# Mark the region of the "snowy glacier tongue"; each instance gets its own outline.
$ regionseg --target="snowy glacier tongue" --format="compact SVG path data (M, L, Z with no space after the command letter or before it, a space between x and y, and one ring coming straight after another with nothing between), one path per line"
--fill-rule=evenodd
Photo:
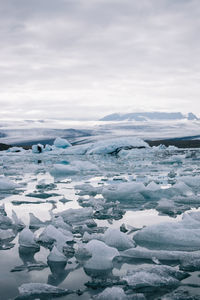
M52 146L36 145L31 150L4 151L0 152L0 265L0 283L2 299L51 299L56 296L63 300L110 299L137 299L156 300L160 299L193 300L199 299L200 289L199 275L200 269L200 149L182 149L160 146L151 148L142 139L136 138L124 137L122 138L112 138L80 145L73 146L65 139L57 138Z

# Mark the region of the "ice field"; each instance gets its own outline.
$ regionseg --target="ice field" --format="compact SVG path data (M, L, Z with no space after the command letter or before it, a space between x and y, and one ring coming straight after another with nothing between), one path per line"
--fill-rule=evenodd
M200 149L182 149L171 146L150 147L142 138L125 136L108 138L72 146L70 142L57 138L52 146L35 145L30 151L16 147L0 153L0 287L0 299L51 299L55 297L65 300L109 299L190 300L200 299L200 156Z

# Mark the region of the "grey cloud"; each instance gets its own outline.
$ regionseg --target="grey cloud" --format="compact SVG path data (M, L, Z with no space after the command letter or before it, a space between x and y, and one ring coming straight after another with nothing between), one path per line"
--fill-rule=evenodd
M55 103L54 109L49 109L49 115L57 114L61 116L64 107L69 108L74 118L80 116L83 111L89 117L94 116L95 107L97 107L95 115L100 115L99 105L103 116L109 110L123 110L133 108L133 110L141 109L150 110L154 108L171 110L181 108L190 111L192 106L195 111L200 113L198 80L200 70L199 55L200 41L198 37L200 26L199 15L200 11L199 0L142 0L138 1L120 0L30 0L1 0L0 11L0 83L1 87L0 100L8 114L7 106L15 108L21 107L22 116L30 111L47 115L45 108Z

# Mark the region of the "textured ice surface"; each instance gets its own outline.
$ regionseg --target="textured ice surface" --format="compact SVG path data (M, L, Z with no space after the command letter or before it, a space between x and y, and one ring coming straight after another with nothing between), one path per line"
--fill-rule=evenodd
M109 228L105 233L103 238L105 243L110 246L116 248L121 251L127 249L134 247L135 245L134 241L128 236L124 233L117 229L113 229Z
M190 252L184 251L177 251L157 250L151 250L144 248L137 246L139 247L127 249L121 253L120 253L122 257L128 258L139 259L144 259L151 260L156 259L160 261L181 261L187 264L192 260L197 261L195 260L200 260L200 251L188 251Z
M14 232L10 229L4 230L0 229L0 242L4 241L2 240L11 239L15 237L15 236Z
M119 253L115 248L107 246L104 242L96 240L93 240L87 243L85 247L92 255L92 256L85 264L85 269L96 270L107 270L112 269L113 266L112 261L114 257L119 255Z
M50 243L50 244L54 242L55 241L59 244L63 244L67 242L67 241L71 241L73 240L73 236L71 232L67 231L63 232L64 229L59 230L52 225L48 225L43 231L38 238L38 241L41 242L46 243Z
M199 300L200 298L198 295L191 295L193 294L186 290L177 289L179 290L176 290L170 293L165 295L162 298L161 296L161 300Z
M67 260L64 254L59 251L56 247L57 246L54 246L47 258L48 261L59 262L66 262Z
M13 224L12 220L7 216L3 215L0 215L0 228L5 229L6 229L12 226Z
M42 221L38 218L32 213L29 213L30 220L29 227L30 228L35 228L33 229L39 228L44 226L44 222Z
M120 149L124 147L149 147L149 145L142 140L143 139L130 137L126 137L124 138L118 138L100 141L93 144L88 148L87 153L88 154L109 154L114 152L118 149Z
M64 148L64 149L71 146L71 144L65 139L58 137L57 137L54 142L54 146L58 148Z
M31 248L35 249L39 249L39 245L35 242L35 238L33 233L30 229L26 228L25 228L20 232L19 237L19 245L23 247Z
M61 216L65 222L74 224L78 223L82 223L92 218L93 214L93 212L92 208L81 208L79 209L69 209L64 211L60 213L59 212L59 216Z
M122 279L126 281L129 286L135 289L141 288L152 287L176 286L180 285L180 280L181 280L189 276L188 274L181 271L178 271L174 268L168 266L160 265L156 265L152 266L151 265L143 267L138 267L135 269L127 272L127 275L122 278Z
M53 216L52 221L52 225L56 227L57 228L62 228L66 230L70 231L72 230L72 226L68 224L65 222L64 221L62 217L62 216L57 217Z
M134 240L139 244L144 246L145 245L152 248L162 249L177 250L186 250L190 251L199 250L200 244L200 212L197 212L193 214L185 214L181 221L177 222L169 223L162 223L155 225L149 226L141 230L134 235Z
M102 195L109 201L121 201L125 202L134 201L142 201L145 199L144 198L141 193L144 189L145 191L145 185L144 187L143 183L132 182L128 182L126 183L121 183L116 185L112 185L106 186L103 190Z
M16 188L19 188L20 186L7 178L8 177L0 177L0 191L13 190Z
M34 153L38 153L36 154L41 153L42 153L44 149L44 146L41 144L36 144L38 145L33 145L32 148L32 152Z
M35 295L36 296L46 295L51 296L60 296L68 294L70 292L66 289L62 289L51 285L40 283L25 283L27 284L22 284L19 288L19 289L20 296L26 296L26 297Z
M98 295L94 297L94 299L99 300L109 300L107 299L114 300L126 300L130 299L125 293L123 289L119 287L113 287L111 288L106 288L103 292Z
M12 214L13 224L16 228L17 226L17 229L23 229L25 226L24 222L18 217L14 210L12 210Z
M94 164L87 161L76 161L69 165L55 164L54 166L50 171L51 175L55 177L65 177L75 175L79 173L80 172L84 172L95 171L97 170L97 166Z

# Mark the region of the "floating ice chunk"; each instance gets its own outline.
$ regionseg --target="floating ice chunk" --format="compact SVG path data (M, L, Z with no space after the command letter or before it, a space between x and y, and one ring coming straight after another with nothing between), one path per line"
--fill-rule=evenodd
M25 150L21 147L11 147L6 151L9 152L13 153L20 152L25 152Z
M87 151L89 146L87 145L89 144L85 144L81 145L74 145L76 146L66 148L63 152L64 154L71 155L85 155Z
M179 181L179 182L174 185L173 185L172 189L178 192L180 196L181 195L188 196L192 196L193 194L193 192L191 188L183 182L181 181Z
M183 164L182 163L184 160L185 159L184 155L171 155L170 157L164 160L162 160L161 164L171 164L169 165L177 164L175 165L179 164ZM173 149L168 149L173 151L175 150Z
M85 248L92 254L92 258L87 261L85 265L85 269L96 270L107 270L112 269L113 265L112 261L114 257L119 255L119 253L117 249L107 246L104 242L96 240L93 240L86 244Z
M16 188L17 188L21 187L17 184L13 182L7 178L2 176L1 178L0 176L0 191L8 190L12 190Z
M200 269L200 255L198 258L193 256L192 254L191 257L188 259L186 259L181 262L180 269L185 271L190 272L199 271Z
M38 244L37 244L35 240L34 235L30 229L26 228L24 228L19 234L19 245L23 247L29 248L33 248L38 249L40 248Z
M51 175L55 177L63 177L67 176L74 175L80 172L89 172L98 170L97 166L94 164L90 162L86 161L74 161L73 163L68 165L56 164L53 167L50 171Z
M173 200L163 199L159 201L157 206L156 209L156 210L165 214L172 215L173 215L178 212L178 209L180 212L180 209L176 208L176 206Z
M137 232L134 238L137 244L148 247L154 249L160 249L179 250L181 251L186 250L191 251L198 250L200 246L200 227L199 229L200 212L193 214L184 214L182 220L178 222L167 222L154 225L146 227Z
M64 221L62 217L63 216L55 217L53 215L52 221L52 225L53 225L57 228L62 228L69 231L72 231L72 226L68 224L65 222Z
M75 175L78 171L75 167L70 165L66 165L56 164L50 171L51 175L55 177L62 177L66 176Z
M154 183L153 181L149 183L146 187L147 190L150 191L156 191L161 189L161 186L160 185L155 183L155 181Z
M192 259L200 259L200 251L187 252L185 251L177 251L157 250L150 250L139 246L135 248L131 248L126 250L119 254L123 257L131 258L136 259L144 259L151 260L154 258L158 259L160 261L182 261L186 262L191 260Z
M131 248L135 246L135 244L133 240L128 236L124 233L117 229L108 228L104 235L104 242L108 245L112 247L116 248L119 250L123 250Z
M25 226L24 222L19 218L18 217L15 212L16 211L12 210L12 217L14 226L15 226L19 229L23 229Z
M57 137L54 141L54 146L58 148L64 148L64 149L68 147L72 146L67 140L59 137Z
M51 262L51 261L54 262L65 262L67 261L66 256L57 249L56 246L54 246L47 258L47 260Z
M198 175L194 176L182 176L181 179L185 184L191 187L198 187L199 189L200 180L200 176Z
M78 249L76 249L75 253L75 257L79 260L86 260L92 257L92 253L90 252L88 252L90 251L86 249L84 244L79 244Z
M15 235L11 229L5 230L0 229L0 242L4 241L2 240L12 239L16 236Z
M21 297L40 296L44 295L49 296L57 296L55 297L66 295L70 293L69 290L65 289L62 289L51 285L40 283L25 283L27 284L22 284L19 288L19 292Z
M72 233L70 231L63 228L58 228L58 229L61 233L65 235L67 243L68 242L74 241L73 240L74 238Z
M93 214L93 212L92 208L81 208L79 209L68 209L62 212L58 213L58 216L62 216L63 220L68 223L68 222L74 224L74 223L78 223L80 224L92 218Z
M186 273L181 271L177 271L175 268L167 266L161 265L152 265L154 266L149 265L151 266L139 267L135 269L127 272L127 275L122 277L122 279L126 281L129 286L136 289L139 288L151 287L154 288L168 286L177 286L180 284L180 280L186 278L190 275Z
M48 243L52 243L55 241L59 244L60 244L64 245L67 241L71 241L73 240L73 236L71 232L68 232L66 230L64 235L63 231L64 229L61 231L53 226L54 225L48 225L40 235L38 239L39 242ZM69 234L67 236L66 232L67 233Z
M48 144L46 144L44 150L45 151L52 151L52 146Z
M29 213L30 220L29 227L29 228L36 229L41 227L45 225L45 223L38 218L32 213Z
M136 137L124 137L122 138L114 138L107 140L105 140L94 143L88 148L87 153L88 154L111 154L117 152L118 152L122 149L127 148L141 148L139 147L149 148L149 145L141 139Z
M111 288L107 288L101 293L94 297L93 298L97 300L126 300L130 299L125 293L123 289L119 287L113 287Z
M90 234L87 232L85 232L83 236L83 240L84 242L88 242L95 239L96 240L104 241L104 235L100 233L94 233Z
M98 169L98 168L95 164L88 161L74 161L73 164L79 172L90 171L97 171Z
M98 194L100 194L102 190L102 187L95 187L90 184L83 184L81 185L77 185L76 184L75 189L80 190L79 195L84 196L84 195L95 196Z
M36 144L38 145L33 145L32 148L32 152L35 153L42 153L44 149L44 146L41 144Z
M8 217L4 215L0 215L0 227L4 229L5 228L11 227L13 224L12 220Z
M37 189L44 190L52 190L56 188L56 185L53 183L47 183L45 179L40 179L42 180L39 180L37 185L36 186Z
M131 182L124 183L122 183L115 185L111 185L104 187L102 193L103 197L110 201L115 201L117 200L125 202L128 201L144 200L144 197L139 193L145 190L145 185L144 187L143 183Z

